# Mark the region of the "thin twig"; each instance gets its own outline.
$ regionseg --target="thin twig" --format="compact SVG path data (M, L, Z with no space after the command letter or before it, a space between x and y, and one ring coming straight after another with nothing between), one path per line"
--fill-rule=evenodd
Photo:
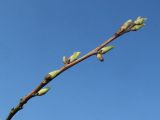
M14 115L19 111L24 108L22 107L32 98L36 96L37 92L45 86L51 81L54 79L55 79L55 77L52 79L49 74L47 74L37 87L34 89L29 93L27 95L20 99L20 101L16 107L12 108L6 119L7 120L11 120ZM117 32L111 37L102 44L89 52L85 55L78 59L68 64L66 64L59 69L59 72L57 76L56 77L66 70L75 65L88 58L92 56L97 54L100 49L101 49L108 44L120 36L130 31L128 29L127 27L125 30L121 30Z
M36 93L46 85L52 80L54 79L50 79L46 76L42 82L33 90L21 99L18 105L14 108L12 108L6 120L11 120L12 117L19 111L23 108L24 104L26 104L31 98L35 96ZM78 59L77 60L72 62L69 64L65 65L59 69L60 71L60 73L59 74L63 72L69 68L86 59L91 56L96 54L98 50L99 50L112 41L119 36L115 34L116 35L114 35L108 40L98 47L88 53L82 57Z

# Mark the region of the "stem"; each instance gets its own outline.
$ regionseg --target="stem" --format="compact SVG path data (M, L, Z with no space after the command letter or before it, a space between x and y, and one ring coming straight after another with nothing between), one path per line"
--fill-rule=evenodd
M54 79L52 79L47 75L48 76L45 76L44 80L42 80L38 86L25 96L23 97L15 108L12 108L6 119L7 120L11 120L14 115L19 111L22 109L23 109L23 107L31 98L35 97L36 93L45 86L51 81ZM99 50L111 42L115 39L122 35L126 33L127 32L123 31L122 32L117 34L117 33L115 34L107 40L102 44L91 51L87 53L87 54L76 60L70 63L63 66L59 69L60 71L61 72L57 75L59 75L66 70L75 65L88 58L94 55L96 55Z

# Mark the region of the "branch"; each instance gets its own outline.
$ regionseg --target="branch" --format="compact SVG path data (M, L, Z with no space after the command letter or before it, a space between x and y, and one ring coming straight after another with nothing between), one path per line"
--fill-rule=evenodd
M135 21L129 20L124 23L116 33L102 44L91 51L85 55L78 59L75 58L75 60L71 61L71 58L70 56L70 59L66 58L66 62L59 70L53 71L47 74L37 87L34 89L29 93L27 95L20 99L20 101L17 105L17 106L11 109L6 119L7 120L11 120L14 115L23 108L24 105L32 98L37 96L39 91L45 86L51 81L54 79L63 72L70 68L71 67L92 56L95 55L100 54L102 57L102 48L103 48L108 44L117 38L126 33L132 31L136 31L140 29L140 28L144 26L144 24L145 18L138 17ZM74 54L72 56L73 57L75 57ZM97 58L100 60L98 57ZM40 94L39 95L40 97Z

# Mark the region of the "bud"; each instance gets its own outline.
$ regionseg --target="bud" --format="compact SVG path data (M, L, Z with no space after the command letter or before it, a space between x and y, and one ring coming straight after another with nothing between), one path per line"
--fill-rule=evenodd
M147 18L143 18L140 16L138 17L137 18L134 22L134 26L129 29L132 31L136 31L143 27L145 24L145 20L146 22Z
M125 30L126 29L132 24L132 20L130 19L128 20L121 26L121 30Z
M68 64L69 62L68 58L65 56L63 56L63 62L64 64Z
M52 79L58 75L60 71L61 70L56 70L49 73L49 74L51 78Z
M104 54L114 48L114 46L106 46L104 47L100 50L101 55L102 54Z
M144 23L147 19L148 18L143 18L141 16L137 17L137 18L134 22L135 25L139 25L144 24Z
M80 53L81 52L77 52L73 53L72 57L71 55L69 59L71 63L72 62L74 61L79 57Z
M136 31L140 29L145 25L143 24L139 25L136 25L131 28L132 31Z
M37 92L37 96L41 96L47 93L50 89L50 87L45 87L47 88L43 88Z
M104 61L104 59L102 55L103 54L98 53L96 56L98 59L99 60L102 62Z

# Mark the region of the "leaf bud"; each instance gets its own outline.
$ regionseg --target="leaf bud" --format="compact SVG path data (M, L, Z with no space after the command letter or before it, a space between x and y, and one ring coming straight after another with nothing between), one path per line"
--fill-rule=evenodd
M99 59L97 60L100 60L102 63L104 60L103 55L99 53L95 56Z
M128 20L122 25L120 30L122 31L127 29L132 23L132 20L130 19Z
M132 31L136 31L140 29L145 25L143 24L139 25L136 25L131 28Z
M141 16L137 17L137 18L134 22L135 25L139 25L144 24L144 23L147 19L148 18L143 18Z
M43 88L37 92L37 96L41 96L47 93L50 89L50 87L45 87L47 88Z
M81 52L75 52L70 56L69 61L72 62L74 61L79 57L80 53Z
M69 59L65 56L63 56L63 63L65 64L69 64Z
M51 79L55 78L60 72L60 70L56 70L49 73Z
M100 51L101 54L105 54L106 53L115 47L111 45L112 46L107 46L103 47Z

